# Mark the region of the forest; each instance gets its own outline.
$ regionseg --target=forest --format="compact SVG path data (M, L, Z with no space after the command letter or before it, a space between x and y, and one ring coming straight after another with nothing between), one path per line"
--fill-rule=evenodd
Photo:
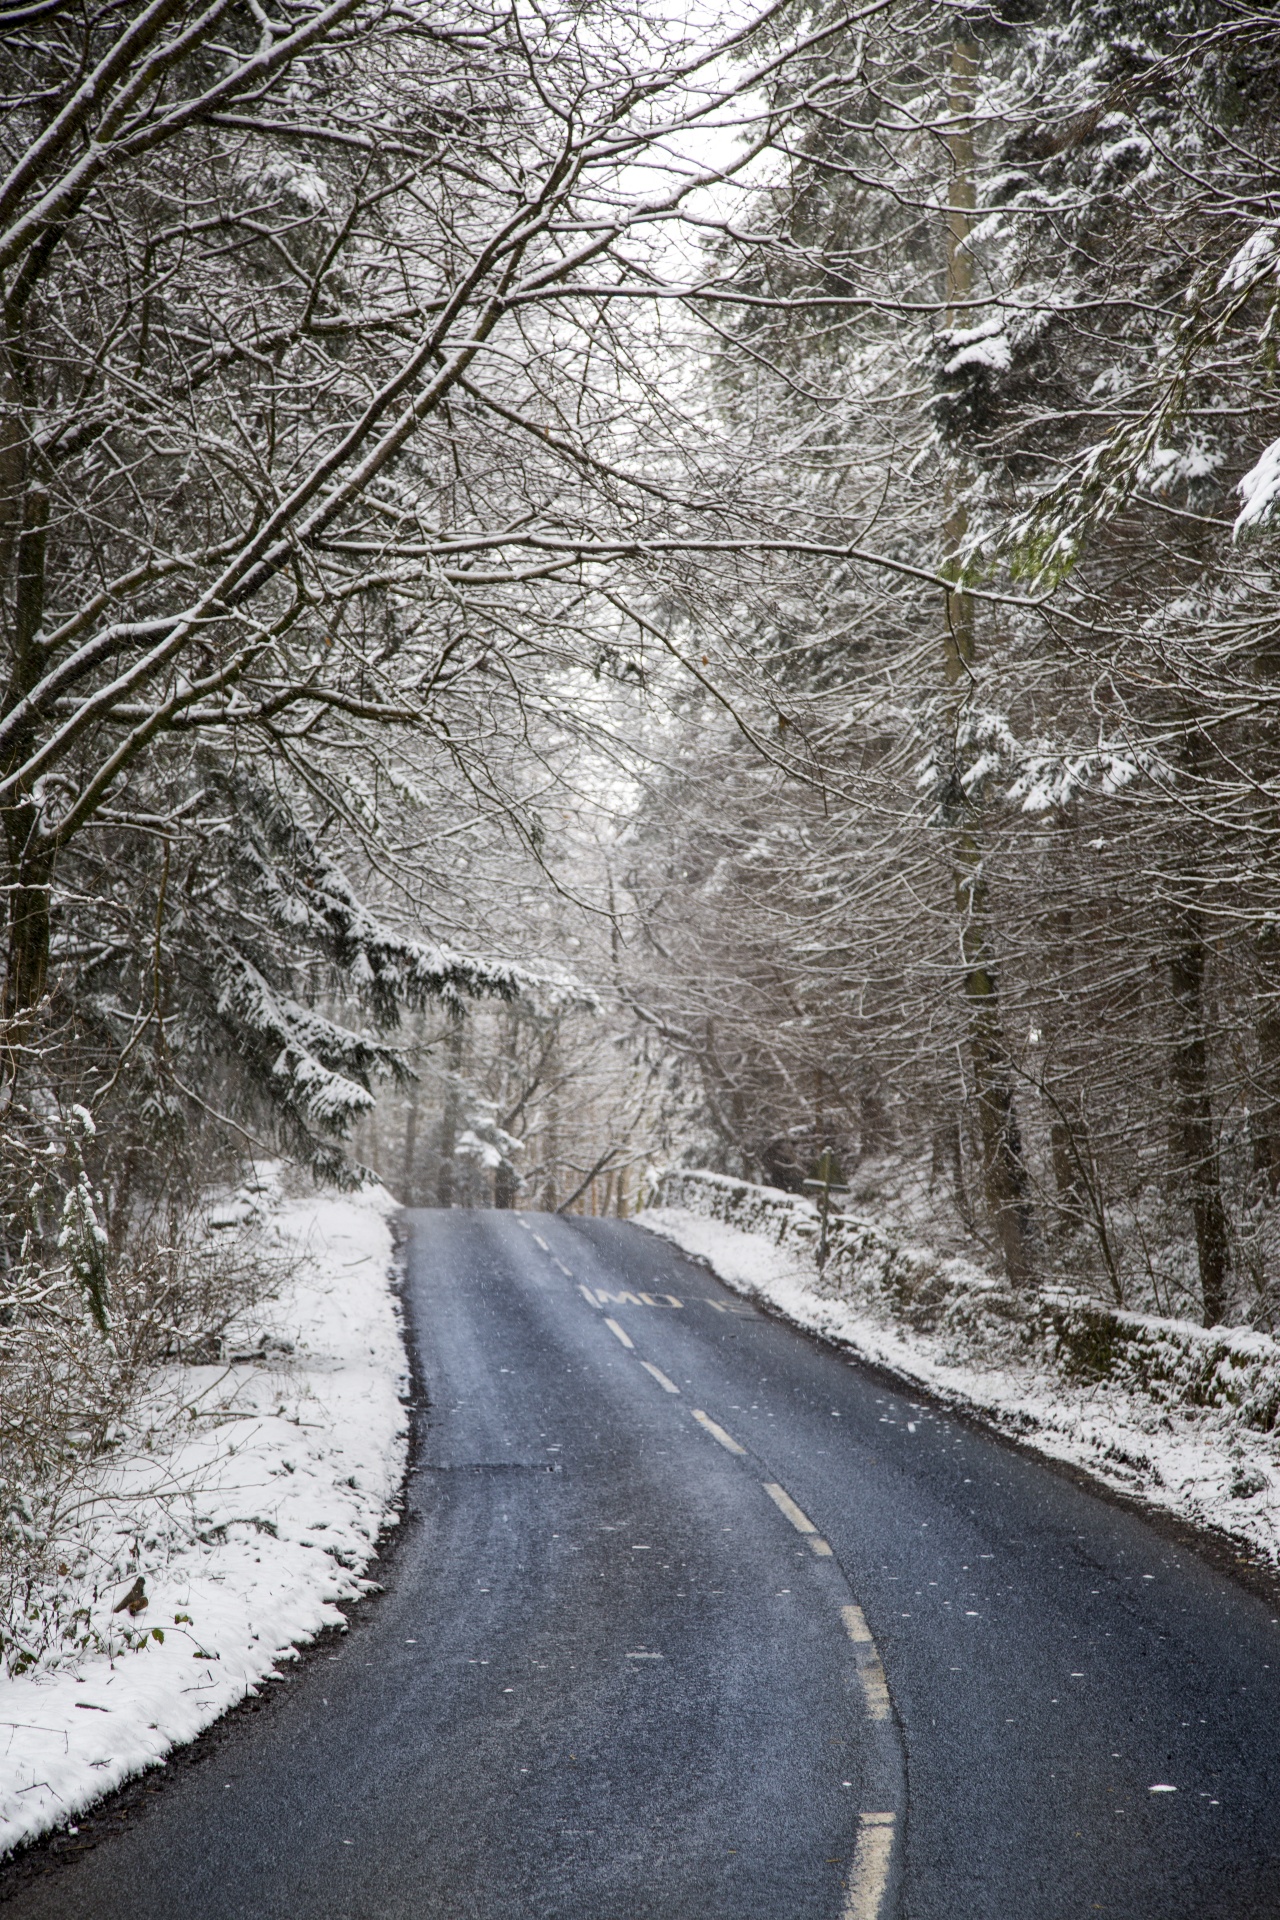
M843 28L821 57L819 106L788 76L785 133L750 182L753 227L718 228L707 250L722 279L697 312L698 396L711 412L717 459L742 458L734 505L752 513L754 544L686 591L654 587L633 629L641 743L585 847L582 805L566 792L555 874L600 871L579 932L606 1015L475 1022L466 1075L456 1033L404 1110L389 1102L381 1155L422 1201L444 1195L460 1157L475 1197L514 1194L518 1171L550 1206L591 1173L592 1204L626 1206L625 1170L679 1160L798 1191L830 1148L856 1198L985 1254L1018 1287L1064 1278L1115 1303L1215 1323L1274 1326L1275 1195L1280 1176L1280 1031L1268 636L1275 620L1269 534L1280 477L1273 371L1280 250L1270 112L1278 39L1260 9L889 9ZM568 1148L555 1085L594 1088L587 1126ZM492 1127L533 1134L523 1160Z
M5 922L0 1030L0 1520L9 1547L47 1537L34 1494L104 1446L149 1368L215 1345L254 1279L209 1247L208 1199L265 1162L348 1187L375 1173L406 1204L633 1211L655 1167L690 1165L800 1192L829 1153L855 1208L974 1253L1018 1290L1062 1283L1139 1311L1273 1331L1280 1319L1280 137L1280 20L1258 0L781 0L755 13L464 0L21 0L3 7L4 144L0 190L0 854Z

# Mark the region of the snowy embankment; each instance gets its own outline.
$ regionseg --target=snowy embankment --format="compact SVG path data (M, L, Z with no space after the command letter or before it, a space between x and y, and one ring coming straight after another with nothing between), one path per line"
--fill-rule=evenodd
M172 1367L155 1383L145 1441L86 1488L79 1523L68 1536L67 1555L85 1569L79 1599L87 1641L102 1648L0 1680L0 1852L72 1819L95 1799L189 1740L266 1680L324 1627L345 1624L338 1605L370 1589L363 1575L382 1529L395 1518L406 1458L405 1351L392 1283L391 1197L379 1188L353 1195L320 1194L276 1203L260 1227L284 1278L246 1330L255 1355L220 1365ZM130 1612L126 1603L141 1575L147 1605Z
M816 1258L819 1219L810 1202L711 1174L674 1171L658 1177L639 1223L707 1262L725 1283L959 1409L972 1411L1013 1439L1196 1526L1230 1536L1252 1559L1280 1564L1280 1343L1243 1329L1214 1329L1126 1313L1061 1289L1022 1297L968 1263L898 1242L866 1219L833 1216L830 1253L821 1273Z

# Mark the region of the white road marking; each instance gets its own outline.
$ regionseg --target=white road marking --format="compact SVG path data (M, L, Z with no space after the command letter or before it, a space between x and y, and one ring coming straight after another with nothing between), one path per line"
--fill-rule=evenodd
M809 1538L808 1543L811 1550L817 1557L832 1557L833 1551L828 1542L819 1536L815 1535Z
M572 1272L557 1258L553 1257L553 1263L565 1277L573 1278Z
M629 1350L634 1350L634 1343L621 1325L613 1317L606 1317L604 1323L613 1333L625 1348Z
M891 1811L860 1814L858 1838L850 1873L842 1920L879 1920L892 1858L895 1818Z
M598 1304L591 1289L579 1282L579 1290L584 1296L589 1304L596 1308Z
M715 1422L702 1410L693 1409L693 1417L715 1440L733 1454L743 1456L747 1450L741 1446L720 1426Z
M784 1515L799 1532L806 1535L816 1535L817 1530L812 1522L778 1483L762 1483L766 1492Z
M642 1360L641 1365L658 1383L667 1392L673 1394L679 1394L679 1388L654 1364L646 1360Z
M548 1244L537 1233L533 1233L532 1237L536 1245L540 1247L543 1251L550 1251Z

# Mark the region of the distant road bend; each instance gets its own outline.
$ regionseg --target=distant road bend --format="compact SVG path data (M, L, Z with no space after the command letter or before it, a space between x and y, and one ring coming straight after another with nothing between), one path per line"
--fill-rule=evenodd
M1265 1603L1102 1497L900 1391L742 1302L664 1243L629 1222L459 1211L412 1213L408 1289L428 1401L407 1526L387 1594L339 1648L303 1665L268 1711L245 1718L82 1858L8 1881L12 1920L693 1920L1278 1920L1280 1916L1280 1630Z

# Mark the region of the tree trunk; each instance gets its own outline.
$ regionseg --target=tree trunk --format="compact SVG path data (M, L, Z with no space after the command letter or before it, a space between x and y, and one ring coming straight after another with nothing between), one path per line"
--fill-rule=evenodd
M53 863L51 855L33 863L11 852L9 866L6 969L3 1009L7 1026L25 1025L34 1014L44 996L47 987L51 932L50 897Z
M1182 925L1182 942L1174 950L1171 972L1180 1028L1173 1049L1173 1077L1176 1100L1178 1150L1190 1189L1205 1327L1216 1327L1226 1311L1226 1276L1230 1267L1230 1238L1222 1196L1221 1166L1213 1115L1213 1092L1209 1086L1209 1047L1205 1041L1205 966L1208 956L1197 914L1188 914Z
M13 1073L17 1051L47 990L51 931L50 893L54 866L54 850L40 843L41 811L25 791L3 812L3 833L7 858L6 887L5 983L2 1001L9 1075ZM16 542L12 669L4 703L6 712L16 706L38 681L41 672L40 637L44 614L48 495L41 485L28 486L23 502L21 531ZM25 760L31 743L30 729L20 729L6 756L4 771L9 774Z
M893 1131L882 1087L876 1082L865 1082L858 1097L858 1144L859 1158L873 1157L891 1149L893 1144Z
M1270 930L1257 942L1262 1008L1255 1025L1258 1053L1256 1092L1250 1103L1250 1136L1254 1174L1261 1176L1273 1197L1280 1186L1280 995L1276 983L1277 959L1280 954L1280 939Z
M416 1187L416 1153L420 1095L420 1083L414 1081L407 1094L404 1145L401 1178L402 1204L412 1207L417 1204Z
M547 1056L546 1075L548 1086L540 1142L540 1156L544 1171L541 1206L544 1210L555 1213L558 1205L559 1119L559 1047L552 1049Z
M955 890L963 963L963 989L968 1011L967 1052L974 1085L985 1201L1011 1283L1019 1287L1031 1280L1029 1207L1026 1176L1012 1088L1011 1067L1003 1040L997 976L991 951L989 903L977 802L965 795L957 770L951 784ZM951 52L950 129L946 140L951 158L946 241L946 322L955 325L973 291L973 270L969 244L975 200L973 110L979 51L971 41L957 38ZM954 690L953 723L957 726L970 689L976 652L975 609L972 595L958 585L945 595L944 669L948 686ZM958 581L968 516L958 488L950 477L944 490L944 572Z
M1056 1193L1059 1202L1070 1219L1077 1220L1079 1216L1079 1203L1081 1192L1080 1170L1072 1146L1072 1130L1064 1120L1054 1120L1050 1126L1050 1146Z
M447 1075L440 1129L436 1192L436 1204L443 1209L454 1206L457 1185L455 1159L461 1104L460 1077L463 1059L464 1024L461 1017L456 1017L451 1026L446 1045Z
M951 83L948 100L950 126L946 141L951 163L947 202L945 292L946 302L945 324L948 328L970 317L963 310L973 292L973 264L969 246L975 202L973 112L979 48L972 42L957 37L951 52ZM955 591L947 596L947 678L955 685L974 656L974 609L971 595ZM944 484L944 535L948 577L955 577L953 570L967 531L967 510L950 474Z
M966 1230L973 1230L974 1223L964 1177L962 1134L963 1130L960 1114L952 1114L934 1127L932 1135L932 1152L930 1178L930 1190L946 1174L950 1174L953 1196L957 1211Z
M1204 1325L1213 1326L1225 1317L1230 1253L1228 1223L1221 1192L1220 1163L1215 1129L1204 1018L1204 984L1208 953L1197 916L1188 914L1183 923L1181 944L1175 949L1171 963L1172 987L1181 1025L1173 1049L1173 1074L1177 1107L1177 1144L1189 1186L1202 1294Z
M1000 1245L1008 1278L1017 1287L1031 1281L1030 1240L1031 1219L1019 1126L1013 1097L1010 1065L1003 1038L996 975L987 957L987 902L979 864L966 864L963 851L973 836L962 833L957 893L965 967L964 990L969 1009L968 1054L973 1074L986 1207Z

